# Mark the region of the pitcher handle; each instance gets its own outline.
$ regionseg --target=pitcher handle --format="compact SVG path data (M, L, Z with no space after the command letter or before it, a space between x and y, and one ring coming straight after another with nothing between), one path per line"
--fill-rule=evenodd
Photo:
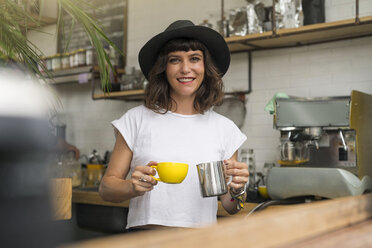
M228 185L226 186L230 185L230 184L232 181L233 176L231 174L229 180L226 184Z

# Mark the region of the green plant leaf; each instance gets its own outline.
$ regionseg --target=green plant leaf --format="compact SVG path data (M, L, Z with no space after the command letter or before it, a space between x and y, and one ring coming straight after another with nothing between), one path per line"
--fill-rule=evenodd
M51 77L51 73L48 71L41 58L44 56L39 48L27 40L26 33L30 26L35 30L42 32L40 19L27 12L25 6L20 5L12 0L0 0L0 58L5 64L8 61L16 61L24 64L27 69L38 75L43 79ZM96 51L102 86L103 89L107 91L109 88L109 71L113 69L108 56L103 47L103 41L115 48L121 55L122 53L112 41L107 37L94 19L86 12L90 8L94 8L94 6L87 2L82 0L57 0L58 7L59 11L57 21L57 27L64 29L64 26L61 13L65 11L72 17L73 21L72 25L79 22L88 36L92 45ZM38 69L39 65L45 73L41 73ZM69 41L63 49L67 50ZM71 34L72 26L70 26L70 36ZM39 3L43 5L43 0Z

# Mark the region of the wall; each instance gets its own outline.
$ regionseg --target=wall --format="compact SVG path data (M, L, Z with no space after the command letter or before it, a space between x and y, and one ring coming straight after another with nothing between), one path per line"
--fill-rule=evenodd
M41 29L42 32L36 31L37 30L32 30L27 33L27 37L29 41L37 46L44 55L49 56L54 55L57 50L57 45L56 26L54 23L53 25L49 25ZM47 1L42 1L42 4L40 6L40 15L48 17L57 18L58 10L56 0L49 0Z
M275 93L282 92L292 95L305 97L349 95L352 89L356 89L372 94L372 37L363 38L294 48L260 51L254 52L252 60L252 93L247 96L247 114L245 123L241 130L249 137L247 141L243 146L255 149L258 167L262 167L264 162L275 162L275 150L278 145L279 132L273 129L272 117L262 109ZM67 84L54 86L65 108L61 112L61 119L67 123L67 140L81 149L83 153L88 153L95 147L102 155L105 150L111 150L114 143L114 138L110 123L114 119L118 118L130 108L140 103L132 102L124 102L108 100L92 101L90 95L90 89L88 85ZM128 19L128 65L138 67L137 56L139 50L149 38L165 29L169 23L177 19L189 19L196 23L201 23L203 19L209 19L213 25L220 16L220 1L214 0L206 0L202 1L194 0L185 1L177 0L129 0ZM228 90L247 86L247 57L246 53L232 55L232 65L225 79ZM353 18L355 11L355 0L326 0L326 21L332 21ZM372 1L360 0L360 16L372 15ZM244 0L225 1L225 9L237 7L245 4ZM262 1L267 4L272 1Z

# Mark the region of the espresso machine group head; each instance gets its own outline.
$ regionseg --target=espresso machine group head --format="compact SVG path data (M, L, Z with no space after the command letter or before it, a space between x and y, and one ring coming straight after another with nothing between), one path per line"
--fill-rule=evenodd
M358 91L353 91L350 96L311 98L292 97L288 98L277 98L275 102L274 123L274 128L280 131L280 144L278 150L278 167L273 168L270 172L267 184L269 195L274 199L280 199L307 195L311 195L331 198L348 195L360 194L370 187L369 183L372 176L372 134L371 130L372 124L372 96ZM363 179L365 183L361 186Z

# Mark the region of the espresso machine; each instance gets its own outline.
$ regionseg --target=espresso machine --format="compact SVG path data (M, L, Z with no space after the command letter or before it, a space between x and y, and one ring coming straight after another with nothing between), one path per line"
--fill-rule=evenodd
M287 199L305 196L312 196L324 198L333 198L354 195L359 195L372 190L372 95L353 90L350 96L311 98L290 97L286 98L279 98L275 99L274 128L280 131L280 144L278 150L278 166L271 168L267 178L267 190L271 199Z

